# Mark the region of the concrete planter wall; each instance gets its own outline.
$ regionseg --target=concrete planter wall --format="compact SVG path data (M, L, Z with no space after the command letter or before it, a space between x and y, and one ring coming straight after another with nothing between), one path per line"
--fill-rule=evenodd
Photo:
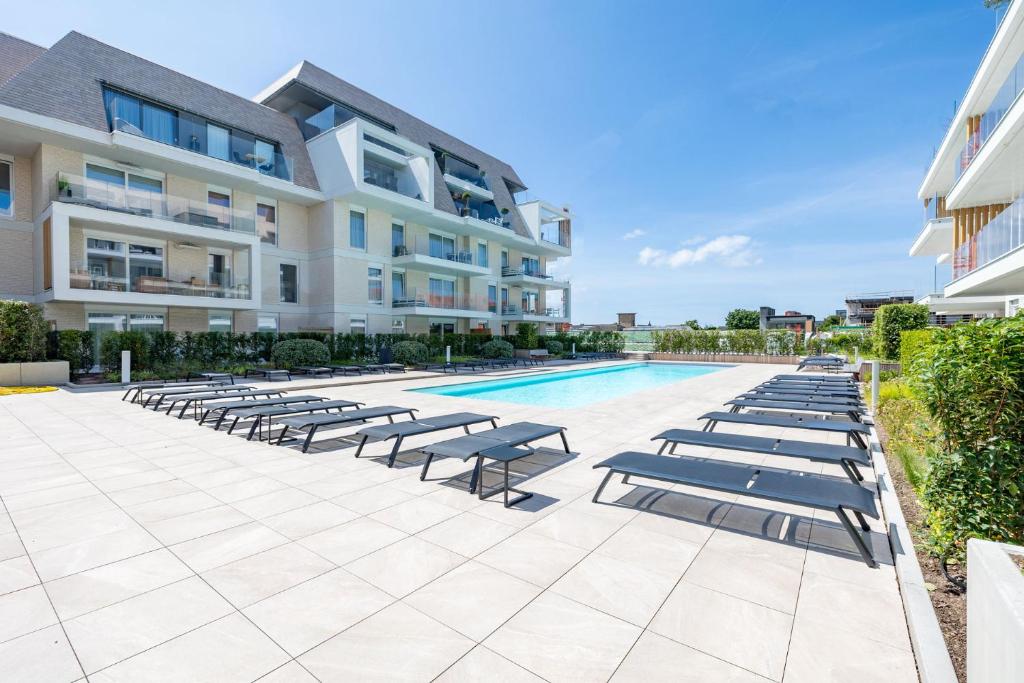
M1024 556L1024 547L973 539L968 540L968 566L967 665L968 683L1009 683L1024 681L1024 575L1011 558L1011 554Z
M755 354L693 354L654 352L647 355L652 360L713 362L720 363L750 363L773 364L799 364L800 356L790 356Z
M50 361L46 362L14 363L0 363L0 386L24 386L57 385L67 383L70 378L70 370L68 361Z

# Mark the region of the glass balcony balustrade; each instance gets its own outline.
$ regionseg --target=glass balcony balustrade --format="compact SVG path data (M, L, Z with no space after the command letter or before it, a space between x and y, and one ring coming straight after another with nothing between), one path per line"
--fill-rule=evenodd
M955 250L953 258L953 279L958 279L1019 248L1024 244L1024 196L1014 202L983 227L974 235L970 237Z
M998 90L987 110L981 115L977 130L968 137L960 153L954 161L954 177L959 179L976 157L984 143L989 139L1018 97L1024 89L1024 54L1015 64Z
M392 299L392 308L429 308L447 310L463 310L484 313L488 312L488 300L486 296L471 295L467 293L452 291L453 289L447 286L425 288L407 288L400 297Z

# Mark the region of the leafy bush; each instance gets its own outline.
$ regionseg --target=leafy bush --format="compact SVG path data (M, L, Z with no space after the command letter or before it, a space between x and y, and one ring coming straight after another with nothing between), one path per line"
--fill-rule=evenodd
M737 308L729 312L726 317L726 327L731 330L746 329L758 329L760 322L759 312L754 310Z
M787 355L795 354L798 344L798 335L792 331L782 330L774 330L765 332L755 329L745 329L725 331L714 329L697 330L684 328L680 329L658 331L654 333L654 349L659 352L697 354L712 354L721 353Z
M549 354L554 355L558 355L562 353L564 349L562 342L556 339L545 339L544 342L545 347Z
M1024 542L1024 392L1024 315L1012 318L987 320L936 331L933 344L915 358L913 381L938 429L937 452L932 458L922 493L932 548L939 556L963 559L968 538L974 537L1019 544Z
M492 339L481 347L481 355L486 358L511 358L514 354L514 349L511 343L498 339Z
M0 362L27 362L40 361L46 359L47 343L47 326L40 307L25 302L15 301L0 301Z
M396 362L402 363L408 365L413 365L424 362L429 356L429 350L426 345L416 341L403 341L398 343L392 348L393 356Z
M274 365L280 368L289 369L299 366L311 366L324 365L330 362L331 358L326 345L322 342L311 339L290 339L274 344L271 354L271 358Z
M927 328L918 330L906 330L900 333L900 342L899 357L902 371L909 374L913 372L912 368L921 356L925 354L933 343L936 328Z
M131 352L131 370L133 374L139 371L152 369L149 353L151 342L151 333L139 331L126 331L122 332L110 332L103 335L101 339L100 350L100 364L105 370L114 372L120 369L122 351L127 350Z
M916 330L925 328L928 323L929 312L927 306L919 304L888 304L879 307L876 313L874 322L875 350L882 358L892 360L898 358L902 332L906 330Z
M67 361L72 372L79 371L87 371L91 369L94 363L93 335L92 331L72 330L55 331L50 333L49 338L50 350L48 356L53 359Z
M518 323L516 333L514 339L515 348L522 349L536 349L538 340L537 331L537 325L530 323Z

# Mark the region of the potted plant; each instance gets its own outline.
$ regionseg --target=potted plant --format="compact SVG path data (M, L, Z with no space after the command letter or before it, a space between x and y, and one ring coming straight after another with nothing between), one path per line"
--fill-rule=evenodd
M500 210L501 216L502 226L507 228L510 224L510 221L508 219L509 209L503 206Z
M469 192L463 192L461 195L461 200L462 204L461 211L461 215L465 217L470 215L470 211L469 202L471 196Z
M64 196L71 197L72 195L71 186L69 181L62 177L58 177L58 194Z

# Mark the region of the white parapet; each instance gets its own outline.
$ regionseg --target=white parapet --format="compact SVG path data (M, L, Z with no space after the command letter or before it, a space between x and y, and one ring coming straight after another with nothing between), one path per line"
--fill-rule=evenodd
M1024 547L974 539L968 541L968 574L969 578L967 628L967 671L968 683L1007 683L1024 681L1024 574L1010 555L1024 556Z

